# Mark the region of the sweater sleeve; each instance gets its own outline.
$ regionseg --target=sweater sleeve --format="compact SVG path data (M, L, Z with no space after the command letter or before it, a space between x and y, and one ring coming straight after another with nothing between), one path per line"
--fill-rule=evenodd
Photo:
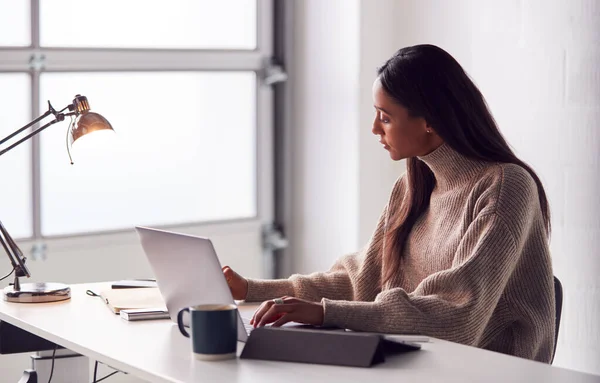
M319 301L324 298L343 301L360 300L374 300L381 287L381 254L389 206L395 206L402 200L405 187L405 177L401 176L395 183L388 203L380 216L377 226L366 247L359 252L347 255L339 259L329 271L313 273L308 275L295 274L287 279L267 280L249 279L246 301L259 301L284 296L291 296L312 301Z
M504 219L494 212L481 214L470 224L458 247L452 267L431 275L423 280L413 292L409 294L399 287L384 291L377 296L374 302L352 302L323 299L325 313L324 324L360 331L368 331L390 333L419 334L427 335L465 344L476 344L489 320L519 259L524 240L529 231L523 229L521 237L516 238Z
M246 301L260 301L285 296L292 296L312 301L318 301L325 297L338 300L352 300L353 296L353 288L349 274L357 271L360 266L360 253L353 253L345 256L336 261L329 271L313 273L308 275L303 275L295 274L287 279L273 280L266 280L248 279L248 292Z
M378 263L384 231L383 223L387 214L385 209L380 218L378 226L367 247L359 252L350 254L338 259L328 272L317 272L307 275L294 274L287 279L279 280L264 280L248 279L248 291L246 301L259 301L284 296L292 296L303 299L316 302L324 298L339 300L356 300L356 291L373 291L379 286L375 283ZM372 301L377 293L372 293ZM372 286L364 286L365 282Z

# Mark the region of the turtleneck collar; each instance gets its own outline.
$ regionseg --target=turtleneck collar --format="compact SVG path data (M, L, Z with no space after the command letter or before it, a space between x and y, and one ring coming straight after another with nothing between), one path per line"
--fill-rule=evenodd
M423 156L416 157L425 163L430 168L434 175L436 180L436 188L440 191L446 191L470 181L473 177L477 176L482 169L490 164L480 160L468 158L457 152L444 142L440 146L428 154Z

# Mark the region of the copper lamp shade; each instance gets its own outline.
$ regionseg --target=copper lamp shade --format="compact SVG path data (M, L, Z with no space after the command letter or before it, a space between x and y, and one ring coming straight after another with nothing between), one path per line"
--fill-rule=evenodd
M72 144L79 138L87 134L97 131L103 130L107 130L114 131L110 123L102 115L92 112L85 112L80 115L73 130L71 131L70 142Z

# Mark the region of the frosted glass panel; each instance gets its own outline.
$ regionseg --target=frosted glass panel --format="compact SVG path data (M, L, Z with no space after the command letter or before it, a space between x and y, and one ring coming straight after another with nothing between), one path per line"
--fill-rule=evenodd
M185 48L212 49L256 49L257 23L256 0L113 0L40 0L41 45L59 47L104 47L127 48Z
M31 32L30 28L31 24L30 5L30 0L0 0L0 46L29 46L31 42Z
M0 156L0 173L2 177L0 192L0 219L13 238L32 237L32 208L31 203L32 199L31 184L31 141L27 141L10 151ZM30 82L29 75L22 73L0 73L0 138L3 138L31 121ZM0 150L6 148L11 144L24 137L28 132L23 132L19 136L0 146ZM0 254L0 263L5 260Z
M41 175L42 231L44 235L59 235L129 228L135 225L156 225L246 218L256 216L256 80L253 72L148 72L142 73L45 73L41 75L41 102L50 99L56 108L64 108L78 92L88 97L92 110L105 116L117 132L113 135L97 132L84 137L74 145L74 165L70 165L65 145L68 122L63 123L63 129L53 129L41 138Z

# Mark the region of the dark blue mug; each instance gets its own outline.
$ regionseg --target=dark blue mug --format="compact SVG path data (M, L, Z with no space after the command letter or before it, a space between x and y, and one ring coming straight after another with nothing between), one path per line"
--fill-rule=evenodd
M210 361L228 359L236 357L237 344L238 314L236 305L232 304L221 305L211 304L187 307L179 311L177 321L180 332L185 336L192 339L192 347L195 358L201 360ZM184 327L183 316L186 312L190 314L189 325L191 332L191 336Z

